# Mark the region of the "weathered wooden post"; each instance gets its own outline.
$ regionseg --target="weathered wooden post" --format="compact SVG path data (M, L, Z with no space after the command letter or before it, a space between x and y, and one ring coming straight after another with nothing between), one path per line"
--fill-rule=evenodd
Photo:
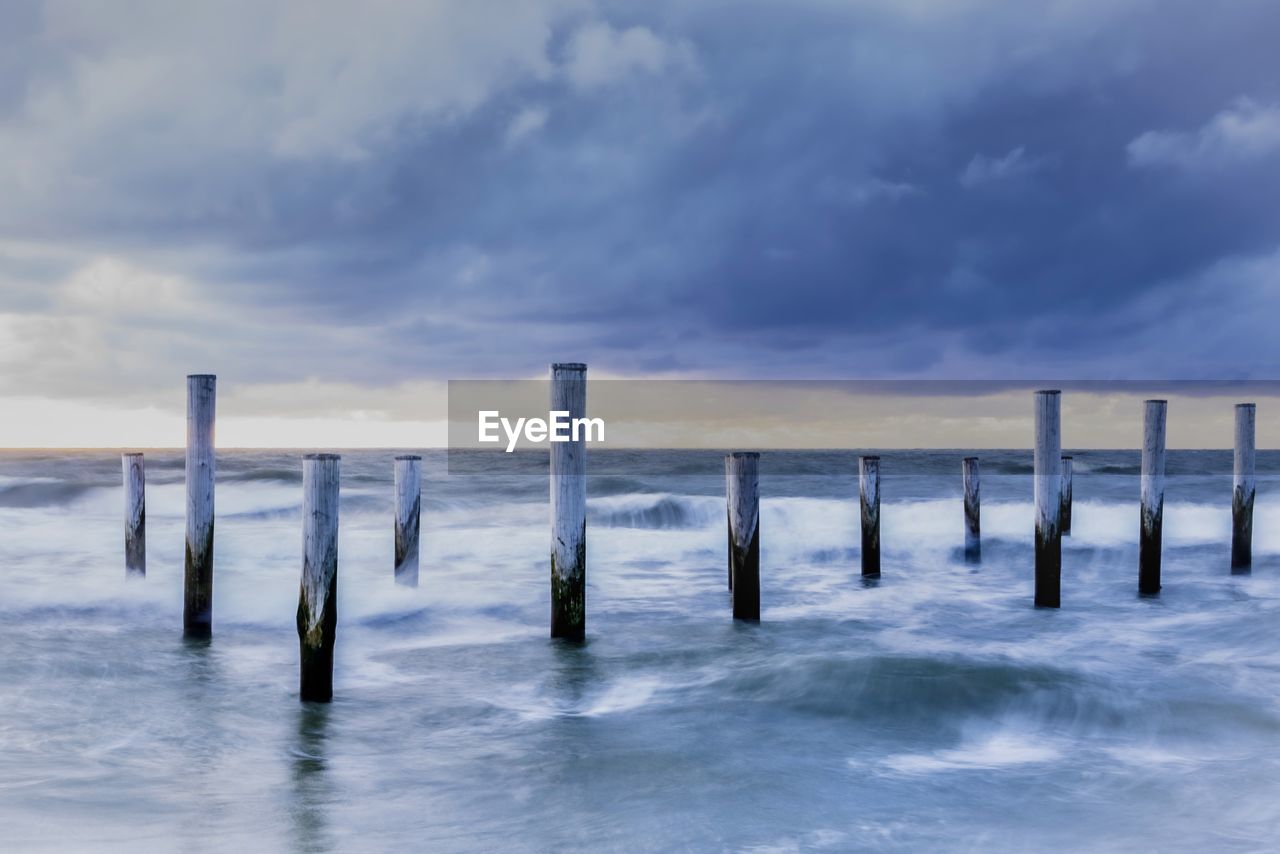
M1235 427L1232 517L1232 570L1247 571L1251 568L1252 556L1252 527L1255 492L1255 444L1256 406L1253 402L1235 405Z
M980 506L980 476L979 457L965 457L962 462L962 474L964 498L965 539L964 554L967 563L979 563L981 559Z
M759 501L758 468L759 454L755 452L737 452L726 455L725 462L728 533L728 566L732 596L734 619L759 621L760 611L759 560Z
M551 563L551 637L580 641L585 639L586 595L586 480L585 437L580 435L567 441L550 443L550 489L552 524ZM558 363L551 366L551 412L569 412L568 419L586 418L586 365L581 363Z
M1065 454L1061 459L1062 496L1061 501L1060 520L1061 532L1063 536L1071 534L1072 518L1073 480L1073 457Z
M213 580L214 520L215 458L214 447L216 380L215 375L189 375L187 379L187 437L185 467L186 491L186 532L184 586L184 632L187 637L202 638L211 636Z
M327 702L332 699L333 655L336 631L336 602L339 512L339 456L334 454L309 454L303 458L303 559L297 620L300 649L300 697L302 701Z
M1060 524L1061 502L1061 396L1059 390L1042 390L1035 393L1034 499L1035 509L1035 584L1034 604L1039 607L1060 607L1061 561L1061 537Z
M877 577L881 574L880 561L880 476L878 456L861 456L859 460L859 483L861 518L861 574L865 577Z
M405 455L394 458L395 515L394 540L395 544L394 569L395 581L400 584L417 587L419 578L419 547L421 492L421 457L416 455Z
M1144 594L1155 594L1161 589L1161 555L1165 468L1165 447L1167 400L1147 400L1144 405L1144 424L1140 484L1139 593Z
M138 452L122 453L122 469L125 492L125 561L127 577L145 577L146 571L145 504L145 474L143 453Z

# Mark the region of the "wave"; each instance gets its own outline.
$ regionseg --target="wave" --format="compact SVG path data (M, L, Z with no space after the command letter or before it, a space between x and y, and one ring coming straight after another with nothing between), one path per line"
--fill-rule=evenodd
M593 499L588 502L588 524L611 528L664 529L673 530L702 528L724 519L725 509L723 499L710 496L690 496L667 494L630 495Z
M941 720L957 724L971 716L990 716L1042 694L1066 698L1079 688L1080 677L1072 672L1043 665L953 657L928 657L904 655L853 655L834 657L830 653L796 657L781 662L763 659L753 667L740 668L719 677L730 695L757 702L786 705L802 712L822 716L890 720L898 726L935 725Z
M80 498L96 487L92 484L41 479L17 483L6 487L0 487L0 507L26 509L53 506L66 505Z
M302 471L299 467L290 469L278 468L264 468L245 471L230 471L218 473L218 480L222 482L247 482L264 481L300 484L302 480Z
M1132 464L1104 464L1096 465L1089 469L1084 469L1073 463L1073 474L1077 471L1086 471L1093 474L1106 474L1135 476L1140 474L1140 465Z

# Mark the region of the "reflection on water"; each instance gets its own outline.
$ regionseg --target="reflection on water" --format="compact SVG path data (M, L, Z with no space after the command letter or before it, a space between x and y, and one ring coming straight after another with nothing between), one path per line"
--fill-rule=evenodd
M301 703L296 714L297 739L291 753L291 779L293 787L293 805L290 811L294 838L294 849L301 852L331 851L332 845L326 815L333 800L333 787L327 775L327 761L326 754L330 709L327 704Z
M546 684L547 695L562 710L580 709L590 691L597 687L599 674L590 647L590 641L579 642L555 639L547 641L550 653L550 667Z

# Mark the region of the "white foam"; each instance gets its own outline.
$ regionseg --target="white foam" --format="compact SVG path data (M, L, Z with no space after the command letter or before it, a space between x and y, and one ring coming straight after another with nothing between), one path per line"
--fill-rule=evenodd
M960 747L925 753L905 753L892 755L881 761L885 767L895 772L905 774L923 774L961 770L991 770L1031 764L1050 762L1060 757L1061 751L1056 747L1025 735L1003 732Z
M578 714L587 717L595 717L634 710L648 704L661 685L660 680L655 677L642 677L625 678L615 682Z

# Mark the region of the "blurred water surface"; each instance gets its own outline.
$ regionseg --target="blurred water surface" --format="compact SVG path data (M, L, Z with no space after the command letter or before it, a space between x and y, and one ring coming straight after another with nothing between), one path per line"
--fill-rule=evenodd
M725 516L718 454L638 451L589 484L588 643L576 648L548 640L548 518L545 455L527 457L523 473L449 477L444 453L425 454L422 583L415 591L392 584L391 450L344 453L335 703L306 708L297 701L295 615L300 557L301 451L219 452L214 639L197 645L181 639L182 452L148 452L148 578L125 582L119 454L113 451L0 452L0 822L5 850L476 850L1256 850L1280 848L1280 453L1260 452L1254 573L1229 574L1230 452L1170 451L1165 527L1165 588L1158 598L1137 597L1137 452L1076 453L1074 532L1064 542L1063 609L1032 609L1030 452L983 452L983 564L961 562L960 451L883 452L883 579L867 586L858 578L856 484L853 452L766 453L762 459L762 623L734 625L725 584Z

